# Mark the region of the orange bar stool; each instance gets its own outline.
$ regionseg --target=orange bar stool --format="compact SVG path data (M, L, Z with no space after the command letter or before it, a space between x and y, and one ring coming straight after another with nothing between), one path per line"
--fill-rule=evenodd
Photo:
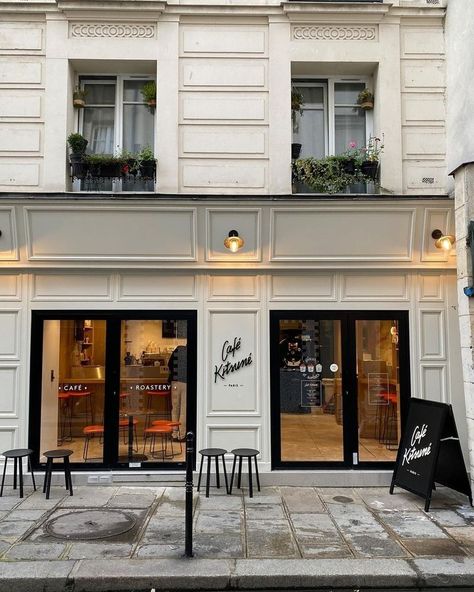
M163 462L167 454L167 443L171 438L173 430L172 426L166 425L160 426L154 426L144 429L144 440L143 455L145 452L147 439L150 438L150 454L156 458L156 438L159 438L161 443L160 452Z
M128 443L127 436L128 438L129 422L129 418L119 419L119 432L122 432L124 440L124 444ZM138 423L138 419L133 418L133 438L134 442L138 443L137 431L136 427ZM137 453L138 449L137 444L134 449Z
M157 420L152 421L152 426L170 426L173 430L171 441L171 446L172 456L175 455L173 447L173 440L176 440L173 436L177 430L179 434L179 429L181 425L181 422L177 421ZM183 452L182 443L180 439L176 438L179 444L180 450L180 455Z
M147 391L147 396L146 415L147 413L145 428L148 428L150 424L150 417L155 416L165 420L171 420L171 390L169 389L167 390L157 390ZM163 400L164 398L165 412L163 413L155 412L153 408L153 401L157 398Z
M100 439L103 437L104 429L104 425L90 425L83 428L83 432L85 439L84 443L83 458L86 462L88 459L89 443L91 439L98 435Z

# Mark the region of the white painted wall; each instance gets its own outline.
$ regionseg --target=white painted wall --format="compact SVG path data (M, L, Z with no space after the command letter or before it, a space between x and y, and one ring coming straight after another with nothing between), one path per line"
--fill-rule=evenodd
M156 72L158 84L155 149L158 159L158 189L161 193L226 194L291 194L290 161L291 127L289 102L291 72L311 76L364 74L372 77L376 94L374 133L385 137L381 185L388 193L439 194L446 192L444 14L443 3L403 2L352 5L240 2L231 8L228 2L216 3L204 13L199 3L183 2L154 6L150 13L121 12L118 7L111 18L100 12L100 3L89 2L65 9L50 6L45 14L37 3L23 6L24 13L4 12L0 18L0 191L63 191L69 187L66 163L66 137L74 128L75 115L71 105L71 93L76 75L93 73ZM453 30L456 26L457 10L453 9ZM460 105L460 98L452 104L453 113ZM463 86L456 78L451 82L458 88Z
M474 72L474 39L472 33L474 29L474 7L471 0L449 0L446 21L446 53L448 62L447 77L447 127L448 131L447 140L447 167L449 172L466 162L474 161L474 119L472 115L474 111L474 94L472 90L472 72Z

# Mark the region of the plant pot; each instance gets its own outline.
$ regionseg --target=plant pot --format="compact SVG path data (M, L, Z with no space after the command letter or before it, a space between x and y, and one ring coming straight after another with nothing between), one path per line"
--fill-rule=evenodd
M378 166L378 161L364 161L361 165L361 171L364 176L372 180L375 180L377 176Z
M347 174L351 175L355 174L355 170L356 166L355 160L351 158L351 159L344 160L341 164L342 171Z
M140 165L140 174L143 179L154 179L155 176L156 164L155 160L151 160L149 161L142 161Z
M90 173L92 177L99 178L117 178L121 176L121 163L102 164L100 163L91 163L89 166Z
M81 153L72 153L69 158L71 167L71 177L79 179L83 179L87 176L88 167L84 160L84 155Z
M76 98L74 99L73 100L73 106L76 108L81 108L85 107L86 103L84 99Z
M147 101L146 102L146 103L149 109L152 110L156 108L156 99L151 99Z
M291 156L292 160L295 160L299 158L302 146L302 144L300 143L292 143L291 148Z
M374 103L371 101L364 101L358 106L362 109L367 110L372 110L374 107Z

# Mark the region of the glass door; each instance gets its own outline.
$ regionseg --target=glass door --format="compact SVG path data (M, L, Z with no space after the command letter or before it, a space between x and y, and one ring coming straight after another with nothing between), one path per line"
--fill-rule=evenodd
M408 337L408 312L350 312L272 311L271 319L272 458L274 468L304 467L311 468L319 465L348 466L374 466L378 463L391 463L395 461L403 422L405 405L410 393Z
M32 319L31 381L30 388L30 447L39 453L36 461L45 462L41 454L48 450L64 448L72 449L71 461L76 469L83 467L104 467L139 468L143 466L184 466L184 438L188 430L195 430L196 352L196 313L192 311L150 312L145 316L142 312L35 312Z
M276 453L279 463L283 466L295 465L310 466L321 463L344 464L348 461L344 443L346 438L344 424L345 407L342 320L312 313L279 313L272 316L272 356L273 418L272 429L274 458Z

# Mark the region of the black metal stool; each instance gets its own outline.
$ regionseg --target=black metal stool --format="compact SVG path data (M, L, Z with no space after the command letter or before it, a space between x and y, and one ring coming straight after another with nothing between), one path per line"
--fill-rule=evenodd
M260 485L257 461L258 449L242 448L240 449L235 449L231 451L234 457L231 480L229 493L231 494L232 490L234 477L237 458L239 459L238 480L237 486L240 490L241 486L242 464L243 458L248 458L248 468L249 490L249 496L253 497L252 473L251 460L253 457L255 462L255 468L258 491L260 491Z
M74 451L67 449L58 449L44 452L43 454L47 459L43 488L43 493L46 493L46 499L49 499L50 495L51 480L53 469L53 459L63 459L63 464L65 475L65 481L66 491L68 489L71 497L73 494L73 489L70 468L69 457Z
M209 497L210 479L210 472L212 459L215 458L216 474L216 487L220 489L220 482L218 461L219 457L222 457L223 468L226 488L226 493L229 493L227 476L224 456L227 452L227 450L219 448L210 448L208 449L203 449L198 452L201 454L201 459L197 491L200 491L200 486L203 466L204 458L207 457L207 467L206 490L206 497Z
M0 498L3 494L4 484L8 459L11 458L14 460L14 474L13 489L17 489L17 467L18 467L20 498L23 498L23 476L22 459L27 456L28 462L28 469L31 473L34 489L36 492L36 487L34 475L31 464L31 455L34 451L30 449L12 449L2 453L5 458L5 460L2 481L0 492Z

